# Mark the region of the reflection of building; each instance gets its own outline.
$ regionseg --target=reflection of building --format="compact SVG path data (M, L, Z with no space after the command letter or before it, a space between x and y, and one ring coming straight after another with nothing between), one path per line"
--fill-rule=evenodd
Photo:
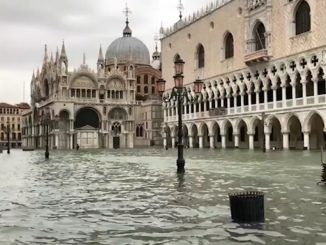
M201 100L193 104L185 103L183 112L185 140L190 147L204 147L219 148L236 147L253 149L262 146L263 142L268 150L273 147L287 149L315 149L325 144L326 96L325 76L326 54L326 37L324 31L326 24L326 18L322 10L326 8L326 0L301 0L285 1L263 0L228 0L216 1L192 16L179 20L172 28L162 29L162 77L168 81L167 90L173 87L173 62L179 56L186 62L184 74L190 98L193 94L191 83L198 77L205 82ZM166 104L164 110L164 120L167 126L164 130L165 144L174 145L176 137L177 113L175 104ZM266 114L262 121L262 112Z
M7 130L9 127L9 131L10 147L12 148L21 147L22 139L21 134L22 136L21 127L21 121L22 113L30 108L28 104L24 103L21 103L16 105L12 105L5 103L0 103L0 148L3 147L7 146L8 141L7 134Z
M26 114L24 120L25 131L24 140L24 146L37 148L44 146L44 117L49 114L50 118L50 148L71 149L78 145L82 148L132 148L136 146L147 146L161 143L160 134L160 125L163 119L161 103L153 84L160 76L160 70L153 68L150 64L149 52L143 42L133 36L127 19L125 28L122 36L111 43L108 48L104 59L101 47L99 51L97 66L97 72L93 71L86 65L85 58L80 68L72 72L68 72L68 60L64 43L60 55L58 51L55 58L49 58L46 48L42 70L33 75L31 84L32 96L32 111ZM143 81L143 90L140 94L141 101L136 100L137 78ZM145 112L148 117L143 117Z

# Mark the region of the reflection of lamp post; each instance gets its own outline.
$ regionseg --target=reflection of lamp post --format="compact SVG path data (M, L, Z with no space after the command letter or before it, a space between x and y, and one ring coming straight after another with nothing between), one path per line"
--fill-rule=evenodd
M7 140L7 154L10 154L10 124L8 119L7 124L6 130Z
M262 148L262 152L266 152L265 141L265 112L262 112L262 118L263 132L263 139Z
M182 139L183 135L182 126L182 106L184 99L189 100L186 89L183 86L183 80L184 76L183 75L184 61L180 58L175 61L175 75L173 76L175 84L174 88L172 90L171 94L167 97L163 96L163 101L167 103L172 100L177 101L178 111L178 157L176 162L177 164L177 173L185 173L185 161L183 157L183 148ZM166 81L160 78L157 82L157 88L158 92L162 94L165 90L165 85ZM195 86L196 100L202 89L203 82L198 79L194 83Z

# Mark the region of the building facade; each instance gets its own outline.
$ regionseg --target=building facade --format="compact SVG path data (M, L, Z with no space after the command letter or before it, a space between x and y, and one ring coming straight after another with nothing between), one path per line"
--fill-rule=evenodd
M22 115L24 111L29 110L29 105L25 103L21 103L16 105L13 105L5 103L0 103L0 148L4 148L8 146L8 135L9 137L9 142L10 148L20 148L22 145Z
M167 95L173 86L173 62L180 56L185 62L184 78L189 99L194 97L195 101L185 101L182 112L183 118L184 143L190 147L230 148L229 147L252 149L264 146L268 149L317 149L321 146L325 146L326 94L325 76L326 62L326 18L322 11L326 8L326 0L227 0L216 1L188 17L180 19L172 28L161 28L162 60L162 76L167 82ZM174 146L177 138L177 108L175 103L166 103L164 107L164 145ZM195 98L192 82L198 78L202 79L205 84L200 97Z
M69 72L68 57L63 43L61 53L57 52L55 58L48 56L46 46L42 69L32 76L31 87L32 109L24 115L23 124L24 128L23 143L25 147L41 148L45 145L46 131L49 135L49 146L53 149L74 149L77 145L81 148L131 148L139 146L162 145L162 139L159 135L163 116L160 98L152 87L153 83L161 76L160 70L152 66L148 49L142 41L132 36L132 32L127 19L123 35L112 42L107 49L105 57L100 47L96 72L89 68L84 57L83 64L77 69ZM154 51L153 58L154 63L160 62L160 58ZM142 87L138 91L138 85Z

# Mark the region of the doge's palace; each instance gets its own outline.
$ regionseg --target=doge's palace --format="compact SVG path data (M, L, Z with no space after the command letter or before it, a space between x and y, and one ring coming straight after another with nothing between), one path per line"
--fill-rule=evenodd
M205 83L199 99L192 103L185 101L182 107L184 144L191 148L240 148L251 149L264 147L268 149L318 149L325 144L326 96L325 74L326 64L326 17L324 13L326 1L322 0L226 0L215 1L199 10L192 15L184 17L180 14L180 18L173 27L161 28L162 60L163 65L162 76L167 82L167 95L174 85L173 77L173 62L180 57L185 61L184 79L189 98L194 98L193 83L198 77ZM166 103L164 107L164 117L163 136L165 145L175 146L177 137L177 106L173 103Z

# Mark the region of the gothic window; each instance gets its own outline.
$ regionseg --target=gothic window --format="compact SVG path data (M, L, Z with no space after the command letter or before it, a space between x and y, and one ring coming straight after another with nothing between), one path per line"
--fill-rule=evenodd
M140 93L141 91L141 87L139 86L137 86L137 93Z
M143 124L139 124L138 126L137 124L136 131L136 137L144 137L144 133Z
M140 84L140 76L137 76L137 84Z
M151 84L154 85L155 85L155 77L151 77Z
M156 93L155 92L155 86L152 86L152 94Z
M75 97L75 89L71 89L71 97Z
M110 99L110 90L108 90L107 93L107 98Z
M230 58L234 56L234 42L233 35L230 33L229 32L226 36L225 41L225 59L226 59Z
M205 53L204 48L202 44L199 44L197 48L197 64L198 64L197 68L203 68L205 65Z
M296 31L296 35L310 31L311 27L311 23L310 8L309 4L305 1L302 1L299 5L297 9L295 17Z
M148 94L148 87L146 85L144 88L144 93L147 94Z
M256 46L256 51L261 50L266 48L266 44L265 33L266 31L264 25L260 22L259 22L254 29L254 34Z
M120 91L120 99L123 99L123 91Z
M111 127L111 128L113 135L117 135L121 133L121 124L118 122L114 122Z
M148 75L144 75L144 84L148 84Z

